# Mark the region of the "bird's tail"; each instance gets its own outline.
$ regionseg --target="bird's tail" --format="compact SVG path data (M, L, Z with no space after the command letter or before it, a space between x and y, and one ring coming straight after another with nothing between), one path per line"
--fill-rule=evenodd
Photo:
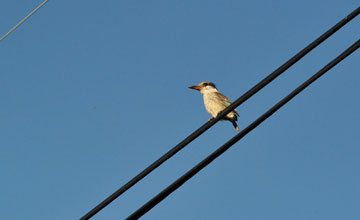
M239 128L235 120L236 119L229 120L232 122L232 123L237 132L239 132Z

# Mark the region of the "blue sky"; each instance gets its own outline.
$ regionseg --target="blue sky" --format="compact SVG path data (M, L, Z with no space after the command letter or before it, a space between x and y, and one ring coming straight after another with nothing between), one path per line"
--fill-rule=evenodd
M78 219L208 120L210 116L205 110L199 93L186 87L205 81L211 81L233 101L305 46L357 7L360 3L354 0L342 1L327 0L311 1L229 1L92 1L50 1L38 12L0 44L1 73L0 78L0 175L0 220L45 219ZM143 219L240 219L248 220L280 219L360 219L358 206L360 202L359 147L359 66L360 52L356 51L275 114L143 217ZM229 122L220 122L99 213L93 219L123 219L237 133ZM358 39L360 35L360 17L354 20L263 90L237 108L240 114L239 127L244 128L261 114ZM0 34L4 34L43 1L3 0L0 9Z

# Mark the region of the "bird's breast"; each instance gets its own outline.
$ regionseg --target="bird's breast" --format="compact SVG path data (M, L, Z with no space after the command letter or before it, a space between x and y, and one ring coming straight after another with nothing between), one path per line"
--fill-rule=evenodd
M204 94L203 96L204 100L204 104L207 111L214 117L216 117L217 116L219 112L223 111L227 106L216 94L212 94L211 93L207 94ZM231 112L226 116L230 118L234 117L234 113L232 112Z
M218 113L224 109L224 108L221 103L221 99L220 101L215 95L209 94L204 94L204 104L207 111L214 117L216 117Z

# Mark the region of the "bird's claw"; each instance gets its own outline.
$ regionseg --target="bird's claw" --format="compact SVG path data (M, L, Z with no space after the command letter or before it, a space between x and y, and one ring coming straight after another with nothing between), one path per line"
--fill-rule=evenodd
M214 119L214 117L212 117L207 120L210 121Z

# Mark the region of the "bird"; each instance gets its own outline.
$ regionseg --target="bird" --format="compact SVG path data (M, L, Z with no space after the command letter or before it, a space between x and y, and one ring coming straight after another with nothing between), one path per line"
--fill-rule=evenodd
M231 104L231 101L224 95L219 92L216 87L214 83L206 81L205 81L193 86L189 86L188 88L200 91L200 92L203 96L204 104L206 109L208 113L210 113L213 117L210 118L209 121L216 117L218 114ZM235 108L234 110L227 114L222 120L226 120L230 121L236 130L238 132L239 132L239 128L236 122L239 115Z

